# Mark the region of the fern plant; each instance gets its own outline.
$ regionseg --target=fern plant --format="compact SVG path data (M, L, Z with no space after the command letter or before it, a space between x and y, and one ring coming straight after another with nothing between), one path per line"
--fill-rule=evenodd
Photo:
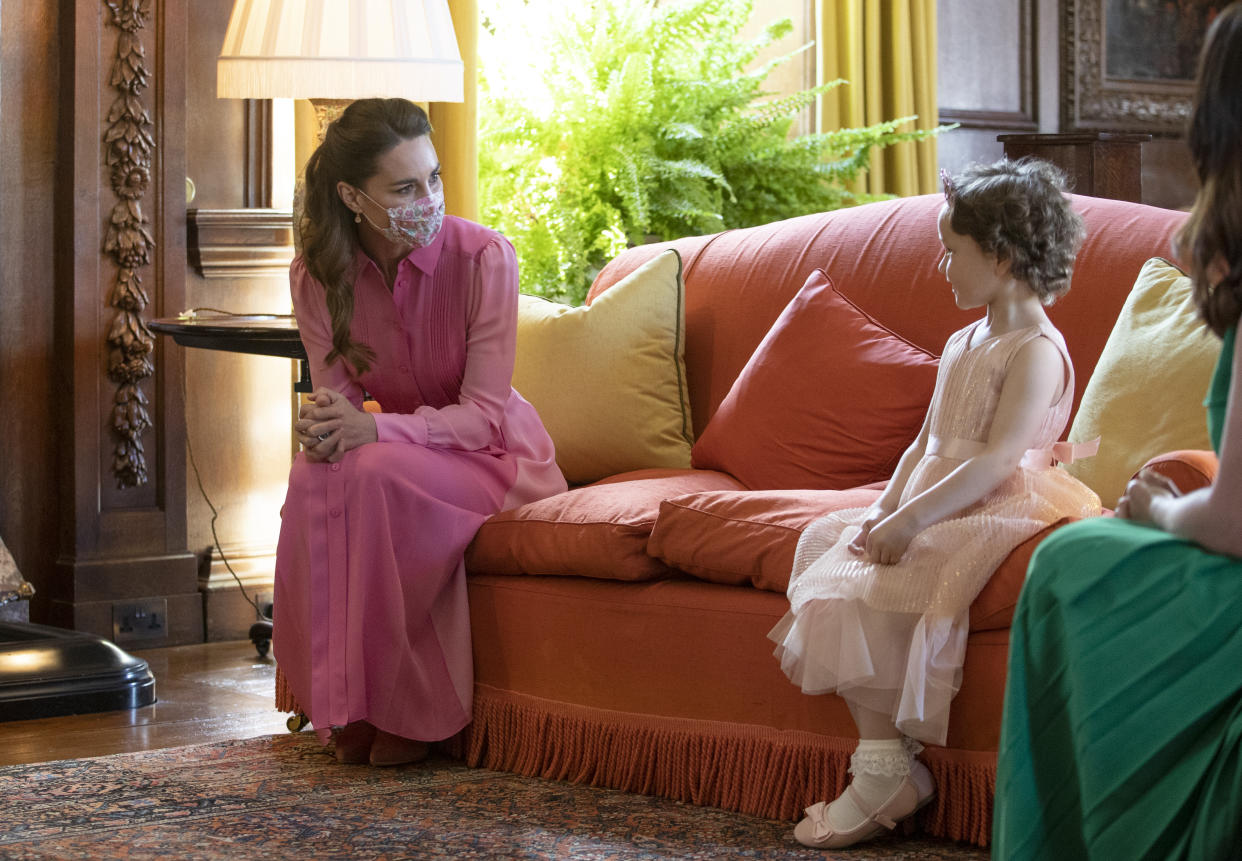
M760 50L793 31L788 18L774 22L756 39L743 39L739 31L752 14L752 0L693 0L657 5L651 0L577 0L553 9L509 0L484 3L480 82L479 179L482 220L511 238L518 252L523 292L580 304L598 268L626 247L653 238L668 239L754 225L858 203L847 184L866 168L871 150L900 141L921 139L940 130L899 130L915 117L901 118L864 128L790 137L790 128L800 112L841 80L776 99L762 89L768 74L797 51L753 68Z

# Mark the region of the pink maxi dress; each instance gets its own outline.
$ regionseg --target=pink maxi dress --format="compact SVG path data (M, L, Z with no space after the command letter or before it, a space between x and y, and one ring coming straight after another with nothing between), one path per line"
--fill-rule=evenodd
M315 386L335 388L361 409L365 389L384 410L375 416L378 441L349 451L338 464L312 463L300 453L293 462L278 547L275 576L274 650L285 685L325 743L332 729L361 719L402 737L433 742L454 735L471 720L473 672L463 552L482 522L495 512L563 491L567 485L555 463L553 445L533 407L512 389L518 291L517 261L508 240L487 228L449 216L431 245L412 251L402 262L390 293L377 266L359 250L351 337L376 352L371 369L356 380L342 362L324 363L333 343L324 290L298 257L290 268L292 300Z

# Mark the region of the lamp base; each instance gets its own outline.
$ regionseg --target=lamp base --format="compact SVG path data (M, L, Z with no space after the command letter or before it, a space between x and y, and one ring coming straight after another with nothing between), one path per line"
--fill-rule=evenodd
M155 703L155 681L146 661L133 657L109 641L90 634L28 623L0 622L0 722L136 708Z
M314 108L317 123L316 138L316 147L323 142L328 126L340 116L346 108L352 103L353 99L323 99L315 98L309 100Z

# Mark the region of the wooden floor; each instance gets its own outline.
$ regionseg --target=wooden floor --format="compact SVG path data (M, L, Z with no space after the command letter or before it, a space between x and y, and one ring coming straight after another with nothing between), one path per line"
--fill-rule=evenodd
M0 766L95 756L243 738L286 732L286 716L273 708L275 665L271 658L259 659L250 641L234 641L129 652L147 661L155 678L157 703L138 709L24 721L0 722Z

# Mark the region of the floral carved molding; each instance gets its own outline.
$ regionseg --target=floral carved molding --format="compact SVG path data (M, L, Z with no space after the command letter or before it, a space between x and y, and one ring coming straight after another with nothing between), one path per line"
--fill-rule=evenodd
M105 162L110 170L111 185L118 201L112 209L105 232L104 252L118 267L107 301L115 313L108 333L109 357L108 376L116 385L111 423L116 436L112 468L118 487L128 488L146 484L148 477L142 435L152 424L142 383L153 375L154 337L142 316L149 302L139 271L148 266L155 246L141 202L150 184L155 145L151 118L140 96L150 82L140 33L150 15L150 0L104 0L114 26L120 30L108 84L118 92L108 111L104 136Z
M1061 0L1062 24L1061 56L1062 60L1062 131L1098 130L1147 132L1175 134L1182 132L1189 113L1192 84L1188 82L1116 80L1108 77L1105 70L1105 0Z

